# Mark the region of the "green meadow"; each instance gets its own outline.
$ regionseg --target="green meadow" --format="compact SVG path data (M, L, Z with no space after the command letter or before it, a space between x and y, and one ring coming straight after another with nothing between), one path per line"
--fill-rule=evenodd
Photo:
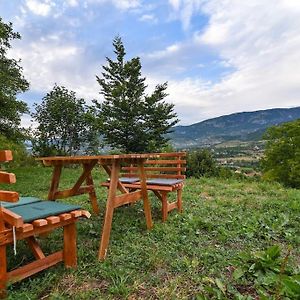
M94 181L97 186L97 195L101 211L99 216L92 215L91 219L78 221L78 268L74 270L65 269L62 263L19 283L10 285L8 289L9 299L248 299L300 299L300 190L284 188L278 184L257 181L213 178L187 179L183 194L184 211L180 214L174 211L170 213L167 222L161 223L160 201L150 193L152 214L154 225L153 230L147 231L144 217L142 203L118 208L114 214L112 230L107 258L104 262L98 262L97 256L106 203L106 189L98 185L107 178L99 166L93 172ZM36 196L46 199L50 181L52 169L39 166L10 169L17 177L17 183L6 188L18 191L23 196ZM12 247L8 247L10 268L18 266L32 258L26 244L19 240L17 244L17 256L13 255ZM40 238L43 249L47 254L62 247L62 232L58 230L47 237ZM78 176L80 169L64 169L62 184L68 188ZM91 208L87 194L64 200L70 203L78 203L91 212Z

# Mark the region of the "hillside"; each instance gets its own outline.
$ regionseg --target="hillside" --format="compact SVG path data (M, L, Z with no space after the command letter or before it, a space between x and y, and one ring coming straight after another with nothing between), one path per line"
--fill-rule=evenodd
M300 107L295 108L281 109L272 109L249 112L241 112L210 119L187 126L178 126L174 127L174 131L170 134L171 140L176 148L201 147L215 145L223 142L232 140L251 141L260 139L264 132L268 127L300 118Z

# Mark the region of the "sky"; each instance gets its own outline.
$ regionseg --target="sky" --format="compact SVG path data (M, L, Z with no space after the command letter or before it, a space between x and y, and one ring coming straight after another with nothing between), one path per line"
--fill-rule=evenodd
M237 112L300 106L300 0L156 0L0 0L0 15L5 22L12 22L15 31L19 31L23 39L13 41L9 56L20 59L25 78L30 82L30 91L17 96L33 107L33 103L40 103L45 95L53 88L54 84L62 85L76 92L78 97L82 97L90 104L93 98L101 102L100 87L96 80L96 75L101 76L102 66L106 64L106 57L114 58L112 42L115 36L120 35L124 43L128 60L139 55L142 65L142 75L146 77L148 86L147 93L151 93L156 85L168 81L168 93L167 102L174 103L181 125L189 125L206 119ZM30 124L30 116L23 116L22 122L25 127Z

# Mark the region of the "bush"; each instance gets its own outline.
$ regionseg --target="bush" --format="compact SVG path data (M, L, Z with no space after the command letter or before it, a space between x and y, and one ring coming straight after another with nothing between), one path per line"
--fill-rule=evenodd
M17 143L8 139L4 136L0 134L0 149L3 150L11 150L13 153L13 162L11 162L15 165L23 165L30 164L34 162L33 158L29 156L23 143Z
M187 158L187 168L186 175L189 177L193 176L194 177L198 178L204 176L213 176L217 175L218 171L218 169L216 165L216 162L213 157L211 152L207 149L199 149L201 150L196 150L188 153Z
M264 179L277 181L289 187L300 188L300 118L298 120L269 128L264 137L267 140L265 152L265 156L261 162L263 173L263 177Z

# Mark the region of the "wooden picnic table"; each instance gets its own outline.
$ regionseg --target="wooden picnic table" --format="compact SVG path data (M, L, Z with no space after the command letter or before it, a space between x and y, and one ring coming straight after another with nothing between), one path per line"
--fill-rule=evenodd
M151 212L146 183L146 176L144 168L144 163L146 159L160 157L156 154L123 154L119 155L101 155L93 156L45 157L37 158L37 160L42 161L44 165L53 167L53 173L50 187L48 195L48 200L60 199L87 193L91 201L94 213L99 214L99 207L97 201L94 185L91 173L92 169L99 163L110 177L110 182L106 206L106 209L98 257L101 260L105 259L107 253L114 209L120 206L138 201L142 199L143 202L147 228L149 229L153 226ZM131 192L123 186L119 179L121 163L132 164L136 164L138 167L141 186L139 190ZM73 164L82 165L83 169L82 173L71 189L59 190L59 185L61 176L62 168ZM123 194L117 195L118 188ZM84 181L85 185L83 186Z

